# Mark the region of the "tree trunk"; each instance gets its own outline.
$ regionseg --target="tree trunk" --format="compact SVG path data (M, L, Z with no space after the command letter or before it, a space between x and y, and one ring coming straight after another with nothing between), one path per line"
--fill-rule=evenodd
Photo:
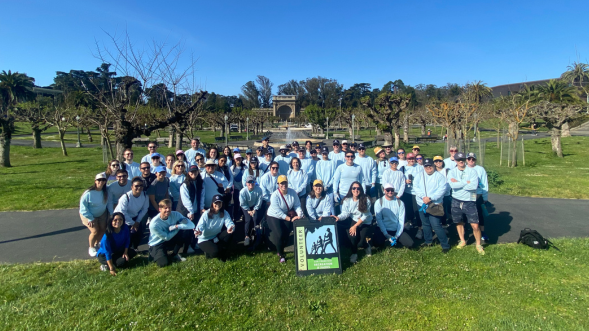
M41 139L41 130L37 128L32 128L33 142L33 148L36 149L40 149L42 148Z
M4 137L0 137L0 166L5 167L11 167L10 160L10 145L11 139L5 139Z
M500 139L501 133L500 129L495 130L497 131L497 148L500 148ZM480 137L479 135L479 139L480 141Z
M376 135L381 135L382 134L380 129L377 127L375 127L375 131Z
M89 127L86 128L88 137L88 142L92 142L93 140L92 135Z
M64 129L63 131L58 128L60 143L63 155L64 156L68 156L66 148L64 139L65 131Z
M570 131L570 126L568 122L565 122L562 126L562 130L559 131L561 131L559 137L559 143L560 141L560 137L569 137L571 136ZM562 157L561 155L560 157ZM560 143L559 144L560 146Z
M109 138L107 137L105 137L105 142L107 145L109 152L110 150L111 159L117 159L117 157L114 152L112 144ZM121 160L123 159L119 159L117 160Z
M399 148L400 142L400 136L399 132L400 128L398 125L394 125L393 128L394 144L394 148L397 149Z
M176 150L182 150L183 136L182 132L177 132L176 135Z
M409 139L408 137L409 133L409 123L408 118L406 115L403 122L403 139L404 143L408 143ZM398 146L394 147L397 148L398 148Z
M561 144L561 140L562 132L557 128L552 128L551 133L551 140L552 150L558 157L563 158L562 148Z
M172 130L170 130L169 135L168 148L172 148L174 145L174 131Z
M421 135L424 136L426 135L426 123L422 123L421 126Z
M512 140L512 153L511 157L512 157L511 163L511 167L516 167L517 165L517 138L516 138Z

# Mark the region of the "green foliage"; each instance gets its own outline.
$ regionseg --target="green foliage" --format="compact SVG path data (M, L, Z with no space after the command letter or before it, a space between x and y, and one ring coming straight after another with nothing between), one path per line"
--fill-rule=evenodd
M489 170L488 172L487 170L488 181L489 185L495 187L497 187L504 183L499 174L499 173L493 170Z

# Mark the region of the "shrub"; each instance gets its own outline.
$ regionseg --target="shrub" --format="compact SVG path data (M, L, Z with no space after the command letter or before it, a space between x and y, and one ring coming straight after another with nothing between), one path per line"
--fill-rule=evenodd
M497 187L503 184L503 181L500 176L496 171L491 170L487 172L489 186Z

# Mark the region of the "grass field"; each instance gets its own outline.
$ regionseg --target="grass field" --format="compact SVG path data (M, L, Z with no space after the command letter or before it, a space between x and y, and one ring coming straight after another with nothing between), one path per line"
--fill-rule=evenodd
M145 265L145 258L135 258L130 269L120 270L116 277L99 270L97 261L81 261L16 265L0 265L2 284L0 288L0 330L234 330L434 330L589 330L589 239L554 240L561 252L551 249L547 251L535 250L523 245L509 244L488 246L486 256L478 256L472 246L442 255L439 246L418 251L388 248L378 251L371 257L363 257L362 251L357 265L349 265L345 254L342 275L296 277L292 253L287 254L287 264L279 265L273 253L260 253L233 257L224 263L217 260L207 260L202 256L190 256L186 262L159 269L153 264Z

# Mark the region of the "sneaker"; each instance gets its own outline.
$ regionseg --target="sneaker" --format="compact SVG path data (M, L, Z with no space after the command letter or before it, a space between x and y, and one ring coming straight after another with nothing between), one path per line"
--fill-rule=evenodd
M466 246L466 242L464 241L460 241L456 248L459 249L461 249L465 247Z
M358 258L357 254L352 254L350 257L350 263L355 263L357 262L357 258Z
M482 245L477 245L476 248L479 254L481 255L485 255L485 252Z
M186 258L182 257L181 256L177 254L177 255L174 256L173 259L179 262L185 262L186 260Z
M450 248L445 248L447 249L443 249L442 252L444 254L448 253L450 250Z
M244 246L249 246L251 241L250 237L245 237L244 244Z
M372 249L370 245L369 245L365 248L366 256L372 256Z
M422 238L423 240L423 230L421 229L420 228L417 232L416 236L415 236L416 238L421 240Z
M488 241L489 239L487 235L483 232L481 236L481 240L484 241Z
M91 257L96 257L97 253L97 251L95 247L89 247L88 252Z
M100 268L101 271L108 271L110 270L108 266L109 265L101 265Z
M285 263L286 261L285 257L284 257L279 254L278 255L279 259L279 263Z

